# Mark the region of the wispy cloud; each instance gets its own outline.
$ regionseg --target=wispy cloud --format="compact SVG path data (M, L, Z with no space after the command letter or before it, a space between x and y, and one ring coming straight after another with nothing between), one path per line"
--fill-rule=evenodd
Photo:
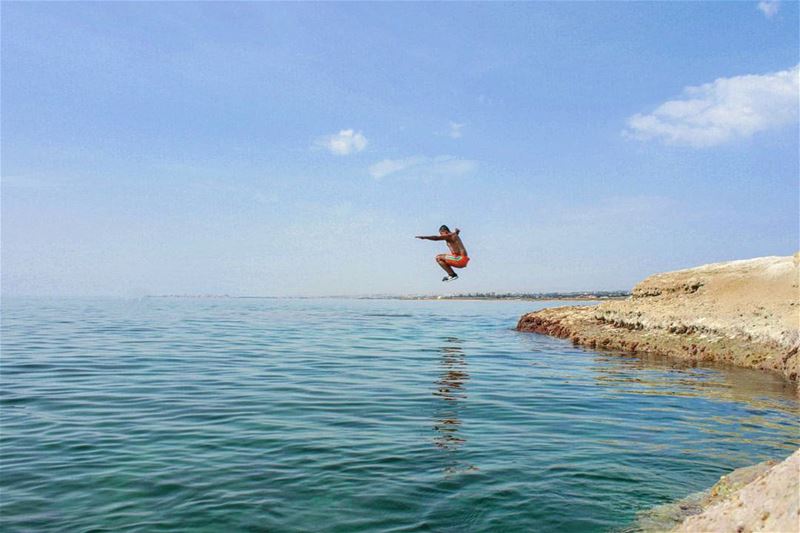
M781 3L777 0L762 0L758 2L757 8L764 14L766 18L771 19L778 11Z
M38 178L18 175L5 175L0 178L0 187L5 188L34 189L42 189L47 188L53 185L52 183Z
M657 139L669 144L679 144L697 147L707 147L722 144L737 138L747 138L758 132L794 122L798 120L798 98L800 91L800 65L790 69L761 75L745 75L718 79L705 85L685 87L681 98L664 102L650 114L636 114L628 119L625 134L639 140Z
M450 122L449 125L449 136L454 139L462 138L462 129L466 125L462 123Z
M464 176L476 170L478 165L477 161L458 158L453 156L442 155L437 157L416 156L400 159L385 159L370 166L369 173L374 179L381 179L388 176L396 176L426 178L437 177L443 178Z
M326 149L336 155L347 155L361 151L367 146L368 142L366 138L361 132L357 132L352 129L340 130L337 134L326 135L317 139L315 145Z
M369 171L371 176L376 179L380 179L389 175L404 171L409 168L422 164L426 158L417 156L401 159L394 159L396 160L386 159L378 162L369 167Z
M572 204L565 206L553 206L553 212L547 216L558 225L574 224L593 225L629 224L640 223L656 219L665 213L675 209L674 203L669 197L654 195L632 195L630 196L613 196L600 198L587 205L580 205Z
M275 204L279 202L279 198L276 194L260 191L255 191L252 196L253 200L258 203L265 205Z

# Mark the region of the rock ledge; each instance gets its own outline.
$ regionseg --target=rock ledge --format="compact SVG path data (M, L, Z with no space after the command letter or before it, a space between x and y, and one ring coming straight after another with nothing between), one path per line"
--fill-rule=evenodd
M583 306L551 308L523 315L516 326L518 330L571 339L573 343L591 348L664 355L692 362L710 361L727 363L743 367L779 372L790 381L797 382L799 373L798 348L800 344L800 253L786 257L767 257L713 264L651 276L637 285L628 300L609 301L593 307Z

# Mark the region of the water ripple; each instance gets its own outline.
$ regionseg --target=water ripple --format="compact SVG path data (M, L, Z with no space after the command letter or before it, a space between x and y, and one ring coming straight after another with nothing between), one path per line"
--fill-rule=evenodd
M337 531L608 531L628 524L636 512L706 487L728 470L763 459L784 456L798 446L800 405L784 383L769 375L721 367L692 367L654 357L642 358L583 350L561 340L510 331L517 317L535 306L529 302L429 302L318 300L143 300L7 300L3 301L0 412L2 435L0 518L4 531L122 530Z

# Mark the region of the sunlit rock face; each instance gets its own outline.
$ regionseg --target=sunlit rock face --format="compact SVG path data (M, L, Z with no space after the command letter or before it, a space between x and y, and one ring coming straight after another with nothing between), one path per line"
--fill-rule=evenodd
M744 367L780 372L795 384L798 380L798 346L800 342L800 254L785 257L767 257L705 265L700 267L653 275L640 283L633 289L631 298L623 301L609 301L595 307L566 307L546 309L522 316L516 329L571 339L574 343L592 348L661 354L694 362L709 361L728 363Z

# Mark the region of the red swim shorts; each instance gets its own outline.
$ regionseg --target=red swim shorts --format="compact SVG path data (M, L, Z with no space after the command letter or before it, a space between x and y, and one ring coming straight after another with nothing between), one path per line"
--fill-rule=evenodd
M458 268L462 268L466 267L469 261L469 257L465 255L463 256L445 255L445 262L450 266Z

